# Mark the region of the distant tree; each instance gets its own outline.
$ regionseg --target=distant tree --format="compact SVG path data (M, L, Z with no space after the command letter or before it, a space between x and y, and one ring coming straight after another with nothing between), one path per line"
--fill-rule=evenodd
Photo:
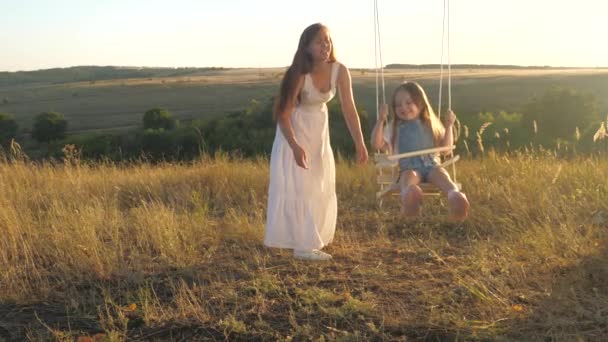
M175 148L174 137L169 133L172 133L161 128L159 129L147 129L138 135L139 144L141 151L145 153L146 157L156 161L165 159L166 160L171 160L175 158Z
M0 144L6 144L12 139L16 137L18 130L18 125L14 118L11 114L0 113Z
M32 137L39 142L49 142L55 140L64 139L67 128L67 122L62 114L57 112L44 112L36 116L32 132Z
M176 120L172 116L172 115L168 110L160 108L154 108L145 112L143 118L143 123L144 129L161 129L169 130L175 128L176 124Z
M572 89L560 88L551 88L541 96L533 98L524 106L522 119L522 123L525 129L532 130L535 122L539 135L553 139L571 139L577 127L581 130L585 130L591 125L596 124L600 119L597 100L593 95L580 93Z

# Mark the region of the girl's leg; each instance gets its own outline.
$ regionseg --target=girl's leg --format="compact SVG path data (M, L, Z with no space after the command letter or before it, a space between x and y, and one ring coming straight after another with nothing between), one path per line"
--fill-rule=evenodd
M415 216L420 213L423 194L422 190L418 185L421 180L420 176L415 170L406 170L401 173L400 180L400 185L401 191L400 195L401 203L401 212L407 216Z
M443 192L447 193L448 200L449 214L450 219L461 221L465 219L468 215L469 203L465 195L461 192L459 190L457 186L451 179L447 171L443 167L438 167L431 170L428 175L428 180L440 188Z

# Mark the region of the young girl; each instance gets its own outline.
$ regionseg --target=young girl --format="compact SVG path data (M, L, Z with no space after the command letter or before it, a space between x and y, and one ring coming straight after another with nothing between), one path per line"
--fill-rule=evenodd
M329 260L332 256L319 250L332 241L335 230L337 211L334 156L329 141L327 102L333 98L337 88L348 128L355 143L358 163L366 163L368 156L352 94L351 79L348 68L336 61L332 42L327 27L321 24L313 24L305 29L300 38L299 44L292 63L286 72L281 83L279 95L275 102L274 115L278 124L270 160L270 180L267 218L264 244L268 246L293 249L295 258L310 260Z
M445 128L435 114L422 87L417 82L403 82L393 93L391 107L394 113L394 120L384 128L388 115L388 108L386 104L382 105L379 111L379 117L372 132L372 144L374 149L381 150L388 150L394 154L404 153L437 147L453 146L453 137L452 128L456 118L455 114L449 109L447 115ZM446 170L439 166L437 155L423 155L399 159L402 212L409 216L416 216L420 211L423 193L418 184L422 182L429 182L434 184L447 194L450 218L456 220L463 220L467 217L469 205L467 198L450 178Z

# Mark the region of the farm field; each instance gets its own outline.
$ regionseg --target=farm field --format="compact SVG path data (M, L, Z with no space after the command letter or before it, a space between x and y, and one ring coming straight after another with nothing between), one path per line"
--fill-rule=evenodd
M244 109L252 99L267 101L276 93L284 68L267 69L231 69L215 70L183 76L101 80L80 82L8 84L0 87L0 112L13 114L22 129L31 127L34 116L44 111L57 111L65 115L70 132L120 130L139 127L144 111L154 107L165 107L180 120L185 121L223 115ZM526 101L553 86L562 86L593 94L598 98L601 112L608 112L608 99L604 94L608 93L608 69L453 69L453 108L464 119L480 112L517 112ZM396 84L404 80L416 80L426 89L433 104L437 105L438 70L418 69L386 69L385 73L388 97ZM375 116L375 73L369 70L353 69L352 74L355 99L359 108Z

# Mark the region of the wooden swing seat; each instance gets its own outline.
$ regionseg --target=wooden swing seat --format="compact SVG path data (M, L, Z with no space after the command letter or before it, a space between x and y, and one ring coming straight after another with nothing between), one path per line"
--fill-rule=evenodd
M398 159L404 156L411 156L424 154L428 153L428 149L424 151L420 151L393 156L386 153L375 153L374 158L379 189L376 193L376 199L381 203L383 198L387 195L398 195L400 192ZM425 196L437 196L441 194L441 191L438 187L431 183L421 183L420 186ZM446 167L458 161L461 158L457 155L444 161L440 166L442 167ZM453 145L452 147L433 149L431 150L440 150L440 151L454 149ZM462 191L462 185L456 182L458 189Z

